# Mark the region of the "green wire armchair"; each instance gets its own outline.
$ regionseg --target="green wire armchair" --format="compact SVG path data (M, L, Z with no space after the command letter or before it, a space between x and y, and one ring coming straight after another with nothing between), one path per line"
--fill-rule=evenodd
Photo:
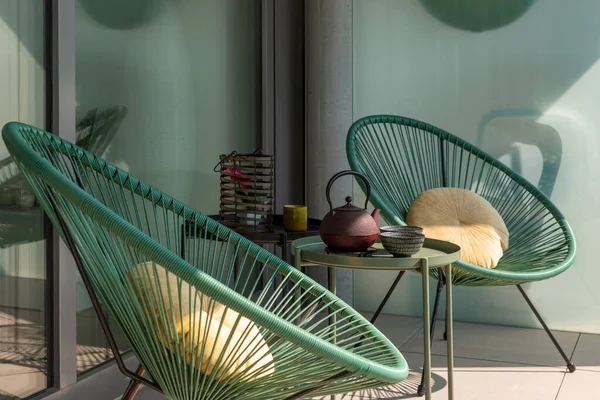
M2 129L3 138L18 167L22 170L48 216L71 250L121 371L133 380L123 398L131 399L141 383L163 393L170 399L293 399L352 391L403 380L408 374L407 363L392 343L354 310L320 285L260 247L189 207L106 162L97 156L51 134L25 124L9 123ZM136 372L129 371L124 365L100 307L101 302L124 334L141 364ZM181 225L190 220L197 227L188 236L181 237ZM329 317L333 317L336 323L328 324Z
M575 367L556 340L522 288L521 284L550 278L564 272L574 261L576 249L574 236L565 218L546 196L525 179L503 164L476 147L453 135L426 123L412 119L396 116L381 115L365 117L355 122L349 130L347 138L347 156L352 169L365 175L371 183L371 202L381 210L388 223L405 225L405 219L409 206L420 193L433 188L450 187L472 190L490 202L502 216L510 234L510 246L494 269L488 269L462 261L455 263L457 273L452 276L453 285L487 286L516 285L566 362L569 370L573 372ZM441 291L445 285L443 272L433 269L430 274L438 280L437 294L432 315L432 338ZM393 291L403 274L399 274L388 293ZM385 304L384 302L375 315L375 319Z

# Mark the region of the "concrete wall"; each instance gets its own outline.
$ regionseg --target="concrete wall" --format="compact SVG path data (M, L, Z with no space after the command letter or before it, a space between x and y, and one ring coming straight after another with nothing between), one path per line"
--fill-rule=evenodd
M352 0L317 0L306 1L306 193L309 216L321 219L329 210L325 194L328 181L335 173L349 168L344 152L340 152L344 147L346 129L352 122ZM349 304L353 304L353 274L351 270L337 269L337 294ZM344 198L352 193L353 181L351 177L344 177L336 182L331 191L331 198L336 207L344 204ZM323 284L327 282L326 269L322 267L311 267L309 274Z
M594 239L600 217L598 202L600 191L600 160L598 147L600 115L597 111L600 82L599 48L600 28L596 20L600 12L600 2L585 0L566 3L560 0L538 0L522 15L513 22L498 29L479 32L463 30L447 25L430 14L418 0L354 0L354 119L370 114L391 113L423 120L445 129L483 148L518 170L548 194L570 221L578 240L578 258L571 270L553 279L531 285L526 289L551 327L557 329L600 333L600 302L595 284L600 278L600 272L594 261L596 257ZM457 288L455 295L456 318L462 320L528 326L537 326L533 316L514 287L501 288ZM375 274L356 272L355 297L358 308L374 309L384 294L393 273ZM419 315L419 276L409 275L395 293L386 312Z

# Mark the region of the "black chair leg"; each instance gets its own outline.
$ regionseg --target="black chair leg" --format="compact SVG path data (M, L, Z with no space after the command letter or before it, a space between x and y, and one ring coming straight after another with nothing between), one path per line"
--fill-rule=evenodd
M430 334L430 342L432 346L433 344L434 336L436 320L437 313L440 299L442 290L444 286L444 283L442 279L439 279L437 287L436 296L431 317ZM421 382L418 388L417 394L420 396L423 396L425 392L424 383L424 373L421 377Z
M446 307L445 325L445 330L443 334L443 340L447 341L447 337L448 323L448 308Z
M518 289L544 329L559 352L567 364L568 372L575 372L576 368L569 358L565 353L560 345L546 324L521 286L522 285L516 285Z
M390 287L384 298L380 304L378 308L372 317L370 321L373 325L386 304L399 282L401 278L402 278L406 271L400 271L395 280Z

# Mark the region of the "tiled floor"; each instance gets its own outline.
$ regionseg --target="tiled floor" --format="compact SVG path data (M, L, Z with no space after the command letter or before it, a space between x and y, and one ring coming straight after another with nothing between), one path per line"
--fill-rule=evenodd
M573 400L577 399L600 400L600 336L561 332L554 333L568 355L572 355L578 369L574 374L568 373L562 359L544 332L540 330L456 322L454 326L455 340L455 400ZM384 315L375 324L399 347L409 364L411 373L406 381L393 385L363 392L348 394L339 398L346 400L388 399L408 399L419 398L414 394L419 383L422 361L422 335L420 318L415 318ZM442 338L443 321L435 335L433 349L433 399L447 399L445 343Z
M14 399L25 394L40 390L46 386L46 350L43 325L43 317L39 311L35 311L2 307L0 311L0 400Z
M544 332L540 330L455 322L455 400L600 400L600 336L561 332L554 332L568 354L573 354L578 370L573 374L567 373L562 359ZM406 399L420 399L415 393L420 380L420 370L423 362L421 320L417 318L382 315L376 324L401 350L412 369L408 379L398 384L337 397L344 400ZM443 326L442 322L433 347L433 400L447 399L445 344L441 337ZM159 400L164 398L147 388L140 391L140 400Z
M567 373L563 361L544 332L540 330L455 322L455 400L573 400L577 399L600 400L600 336L565 332L554 332L568 354L572 355L578 369L574 374ZM34 324L26 324L25 320L8 323L7 316L0 315L0 329L9 327L16 337L20 338L15 348L16 341L3 334L0 350L0 400L14 399L20 390L33 384L43 385L46 378L42 370L45 357L39 331ZM418 399L415 393L419 382L422 359L422 335L420 318L382 315L376 324L400 349L411 367L411 374L407 380L395 385L337 397L346 400L403 399ZM83 369L102 360L108 352L97 328L81 314L80 330L84 337L78 338L80 343L78 368ZM443 326L442 321L436 334L433 349L433 399L447 399L445 344L441 337ZM142 389L138 400L156 400L164 398L148 389Z

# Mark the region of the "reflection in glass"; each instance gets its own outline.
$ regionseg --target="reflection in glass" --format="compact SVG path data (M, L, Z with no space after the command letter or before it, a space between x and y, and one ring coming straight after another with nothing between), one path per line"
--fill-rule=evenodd
M563 146L561 136L556 127L552 125L552 118L546 117L539 113L516 110L504 110L498 112L490 113L484 120L479 134L482 147L492 155L535 184L546 196L551 197L558 175L561 163ZM566 117L560 117L563 121Z
M27 183L8 154L4 143L0 141L0 399L17 399L27 397L48 387L47 313L45 250L43 214ZM44 2L37 0L0 0L0 94L0 125L16 120L43 127L45 122L44 11Z
M101 326L98 320L94 309L88 304L89 298L82 286L82 281L78 274L78 298L86 300L78 303L77 324L77 371L81 373L104 362L112 357L108 343L102 332ZM95 108L88 110L82 115L78 116L76 127L76 144L86 150L101 156L106 150L119 130L120 126L127 114L127 108L123 106L115 106L106 108ZM115 331L117 341L122 349L127 349L127 346L117 331Z
M256 149L261 125L260 113L260 0L195 0L107 1L77 0L76 5L76 71L77 137L80 145L205 213L217 213L219 208L219 174L212 171L221 154L228 154L235 150L241 153L251 153ZM77 312L78 371L83 372L113 357L84 286L80 279L77 286ZM111 328L122 351L129 347L120 338L119 329L112 323ZM138 5L142 2L145 6L140 14Z

